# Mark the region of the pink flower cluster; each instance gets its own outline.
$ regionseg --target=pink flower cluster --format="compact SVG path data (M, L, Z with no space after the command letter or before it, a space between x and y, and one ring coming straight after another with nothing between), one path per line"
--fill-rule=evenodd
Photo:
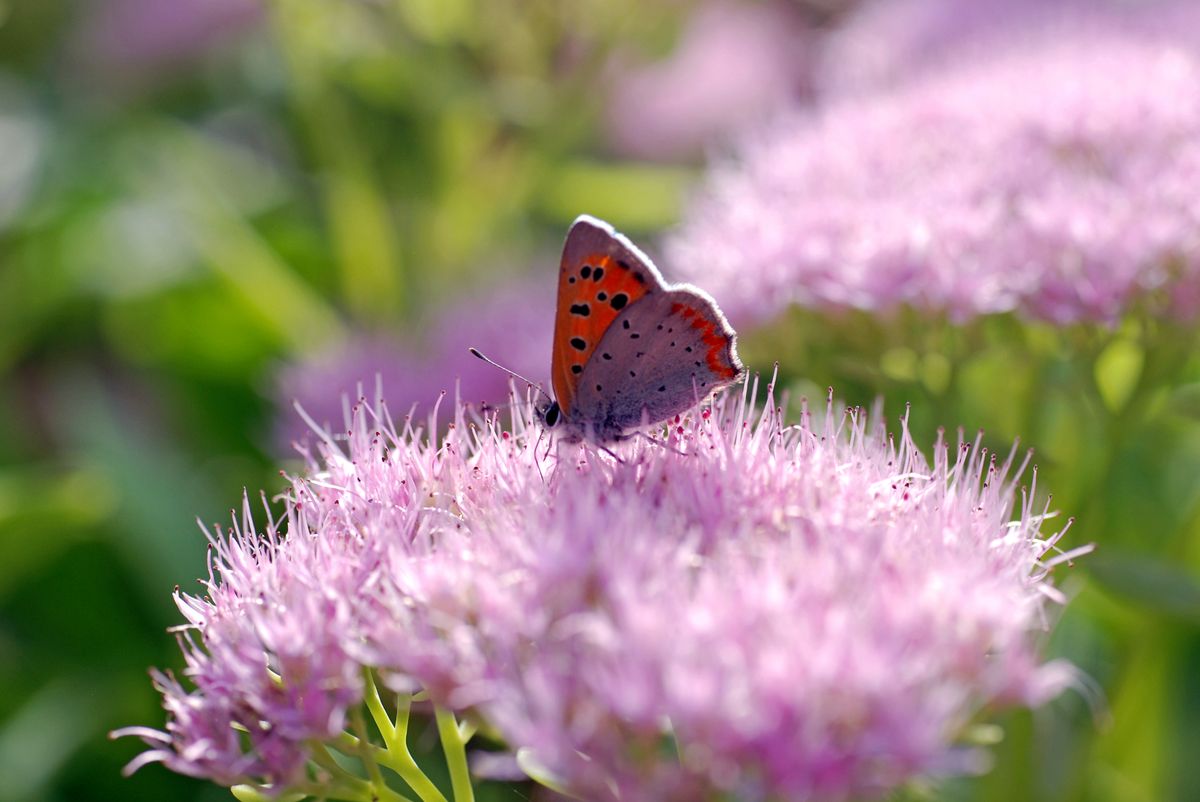
M998 49L1015 46L1030 48L1052 41L1083 41L1094 36L1109 38L1116 36L1148 42L1171 43L1195 49L1195 32L1200 24L1200 8L1190 0L977 0L967 3L952 0L875 0L858 5L823 42L815 79L824 94L834 96L898 85L920 73L953 68L965 59L986 59Z
M716 167L668 247L671 273L706 286L737 323L767 319L791 305L888 311L902 305L944 311L955 319L1013 311L1050 322L1113 321L1132 308L1189 320L1200 310L1200 97L1200 58L1153 36L1125 35L1111 27L1093 26L1083 35L992 37L885 91L831 97L819 110L796 113L746 141L738 160Z
M654 160L685 160L720 144L741 128L768 118L774 108L802 100L810 96L815 34L793 2L746 3L735 0L709 0L700 4L690 15L671 56L648 65L614 64L605 122L611 143L620 153Z
M431 439L410 420L394 424L383 407L358 405L344 437L325 436L285 495L283 516L260 532L247 511L231 532L213 534L212 570L201 595L180 594L187 684L158 675L169 716L166 732L136 730L152 747L140 759L226 783L248 780L286 786L299 778L312 742L335 738L362 694L362 670L370 667L397 691L427 689L437 703L483 717L522 756L583 798L632 800L779 799L842 800L880 795L916 777L968 771L974 763L963 730L983 707L1042 703L1072 681L1071 667L1038 659L1035 632L1045 628L1044 603L1060 599L1048 575L1065 557L1054 546L1067 527L1044 533L1047 515L1016 482L1026 466L990 455L978 442L936 443L928 463L901 426L894 436L860 411L809 416L787 425L769 397L764 413L733 393L671 425L658 444L642 438L618 445L616 454L550 443L522 403L507 426L456 409L447 435Z

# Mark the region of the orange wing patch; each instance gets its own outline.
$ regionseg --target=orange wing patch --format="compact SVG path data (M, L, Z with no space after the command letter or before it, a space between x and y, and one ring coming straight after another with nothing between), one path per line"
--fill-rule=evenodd
M672 312L680 315L694 329L698 331L706 348L706 365L720 381L729 381L734 379L740 374L740 369L734 362L732 354L732 337L719 329L716 323L703 315L696 309L681 303L675 303L672 307Z
M593 252L562 266L557 304L552 369L552 380L557 400L564 413L569 413L575 394L579 375L604 334L624 308L640 299L650 291L653 279L639 263L624 256Z

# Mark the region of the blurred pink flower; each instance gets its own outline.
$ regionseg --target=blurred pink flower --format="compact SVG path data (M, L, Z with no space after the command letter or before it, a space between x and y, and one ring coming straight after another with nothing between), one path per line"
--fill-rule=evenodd
M782 119L745 142L738 161L717 165L667 248L673 273L710 289L736 323L767 319L790 305L888 310L903 304L946 311L956 319L1011 310L1055 322L1115 320L1132 306L1189 320L1200 310L1200 64L1191 53L1137 37L1095 33L1061 41L997 40L991 48L883 92L830 99L824 108Z
M819 90L830 95L894 85L922 72L954 67L946 62L990 58L997 45L1030 47L1063 39L1079 41L1090 35L1138 37L1152 40L1174 40L1181 46L1200 46L1200 7L1188 0L969 0L878 0L860 5L823 41L815 72Z
M75 48L88 68L101 67L107 72L124 75L136 79L153 75L154 69L194 59L229 37L254 26L261 20L265 12L262 0L93 0L85 9Z
M762 413L736 391L669 426L669 449L643 440L620 444L620 461L588 447L545 448L530 407L522 404L505 427L456 407L445 436L428 436L411 419L395 426L385 408L359 405L346 435L323 437L286 495L282 519L256 525L248 513L213 539L212 571L201 594L176 596L188 622L183 646L194 691L159 677L170 719L165 732L134 729L151 747L140 760L215 779L288 782L360 701L362 668L371 666L399 690L427 689L438 704L471 711L581 798L633 802L731 798L841 800L882 795L916 777L976 770L978 756L961 739L980 710L1044 702L1073 680L1072 667L1039 659L1035 643L1047 600L1061 600L1049 570L1067 558L1054 547L1066 528L1043 532L1048 515L1016 484L1026 464L995 458L977 443L937 443L928 463L902 427L893 437L860 412L809 416L786 426L769 395ZM245 742L227 737L234 726L251 731Z
M501 364L545 386L549 371L554 310L552 281L523 281L458 301L438 313L419 343L407 342L398 336L360 335L338 344L310 359L281 366L270 389L278 408L277 441L290 453L292 441L309 437L312 431L293 407L297 403L316 424L335 430L342 429L349 405L363 397L376 402L377 383L396 408L406 411L414 404L425 415L444 392L452 402L457 391L465 403L496 403L508 400L509 376L468 354L468 347L476 347Z
M715 0L704 4L689 18L673 53L660 62L617 69L607 108L607 126L611 142L621 152L643 158L665 160L694 157L702 153L705 146L715 143L749 124L761 121L774 110L808 95L813 35L798 10L783 2L755 3Z

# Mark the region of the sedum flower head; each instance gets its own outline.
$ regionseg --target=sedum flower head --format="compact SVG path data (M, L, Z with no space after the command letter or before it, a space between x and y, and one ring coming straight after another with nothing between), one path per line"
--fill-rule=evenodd
M213 533L212 570L200 596L180 594L187 685L158 674L169 718L165 733L138 729L151 748L139 759L215 780L297 787L315 744L336 738L362 701L364 668L398 692L426 689L435 703L483 719L533 773L588 799L661 800L806 798L835 801L881 795L913 778L975 770L978 758L962 737L982 708L1044 702L1072 680L1071 667L1038 659L1034 632L1045 627L1044 602L1059 598L1048 577L1060 531L1043 532L1047 516L1015 482L1024 468L973 443L936 443L929 463L912 442L902 421L895 436L860 411L810 416L788 426L770 404L758 414L747 400L729 394L704 411L672 423L663 442L624 442L616 453L550 444L522 404L506 426L455 409L448 433L432 441L412 421L392 422L385 408L358 405L345 435L321 439L303 476L292 477L282 517L257 530L248 513L228 533Z
M725 140L740 127L766 117L773 108L809 97L814 33L791 3L750 4L725 0L705 0L690 14L673 52L662 61L642 65L622 64L614 67L606 112L606 125L611 143L624 154L655 160L686 160Z
M951 0L873 0L857 6L826 40L815 73L822 92L838 95L895 84L917 73L953 67L955 60L988 57L995 48L1015 44L1027 47L1057 40L1116 35L1151 42L1174 42L1182 46L1192 45L1200 18L1196 5L1188 0L1041 0L974 0L968 4Z
M1096 30L1085 37L994 39L960 59L884 92L847 95L816 111L782 120L745 144L738 161L716 167L668 249L673 270L708 287L736 321L768 318L789 305L887 310L903 305L946 311L954 319L1011 311L1054 322L1113 321L1134 305L1188 320L1200 309L1200 195L1195 178L1200 172L1200 60L1188 53L1153 40Z

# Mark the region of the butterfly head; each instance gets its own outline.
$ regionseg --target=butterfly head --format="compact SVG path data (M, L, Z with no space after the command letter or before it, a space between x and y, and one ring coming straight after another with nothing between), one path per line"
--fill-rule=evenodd
M562 419L561 408L557 401L544 401L539 403L536 409L536 413L539 420L546 428L552 429L560 423Z
M535 407L535 413L538 420L547 430L552 430L559 441L570 444L580 443L586 441L601 445L616 442L624 438L626 431L609 421L581 421L568 418L557 400L544 400Z

